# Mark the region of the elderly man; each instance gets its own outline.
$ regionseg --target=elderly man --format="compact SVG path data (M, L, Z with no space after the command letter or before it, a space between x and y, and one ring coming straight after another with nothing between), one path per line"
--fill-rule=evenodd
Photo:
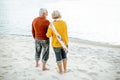
M35 54L36 66L37 68L39 66L39 62L41 53L42 51L42 64L43 62L42 68L43 72L44 70L48 70L48 68L46 68L46 63L49 57L49 38L46 37L46 33L49 25L50 23L46 18L48 14L47 10L43 8L41 8L39 12L39 17L35 18L32 23L32 33L33 37L35 40L35 52L36 50Z

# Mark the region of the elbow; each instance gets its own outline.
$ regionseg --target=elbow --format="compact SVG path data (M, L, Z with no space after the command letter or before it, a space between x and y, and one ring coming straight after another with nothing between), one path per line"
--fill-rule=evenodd
M50 38L52 36L50 34L46 34L46 37Z

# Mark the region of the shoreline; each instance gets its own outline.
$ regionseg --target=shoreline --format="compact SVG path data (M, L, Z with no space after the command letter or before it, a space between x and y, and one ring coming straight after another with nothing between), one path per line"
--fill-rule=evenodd
M70 37L69 38L70 41L74 41L86 44L91 45L99 46L104 47L116 48L120 48L120 45L116 45L108 43L100 42L87 40L78 38ZM0 36L19 36L28 37L32 37L32 35L28 35L14 34L7 34L3 35L5 34L0 34Z
M87 40L76 38L68 37L71 38L72 41L78 41L78 42L87 44L91 45L100 46L113 48L120 48L120 45L116 45L108 43L100 42Z

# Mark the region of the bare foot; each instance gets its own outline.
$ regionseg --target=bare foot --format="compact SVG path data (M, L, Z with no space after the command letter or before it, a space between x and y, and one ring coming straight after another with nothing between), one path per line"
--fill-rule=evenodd
M41 70L45 71L50 69L49 68L44 68Z
M64 73L70 72L70 70L64 70Z
M59 74L63 74L63 72L62 71L58 71Z
M35 67L39 67L41 65L37 64L36 65Z
M63 74L63 72L59 72L59 74Z
M64 73L68 72L66 71L65 69Z

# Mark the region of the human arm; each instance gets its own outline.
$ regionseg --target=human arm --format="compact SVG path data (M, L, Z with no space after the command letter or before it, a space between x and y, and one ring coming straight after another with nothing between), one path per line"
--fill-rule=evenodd
M46 35L49 39L51 37L53 32L52 33L51 25L52 24L50 24L46 34Z
M35 32L34 27L32 22L32 35L34 39L35 37Z

